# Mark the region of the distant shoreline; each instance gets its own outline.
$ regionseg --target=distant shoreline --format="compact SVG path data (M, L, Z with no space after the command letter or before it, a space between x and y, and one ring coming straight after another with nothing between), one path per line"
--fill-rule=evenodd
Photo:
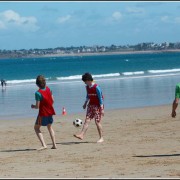
M77 57L92 56L109 55L115 55L132 54L147 54L151 53L149 54L158 53L166 53L170 52L173 53L177 52L180 53L180 49L174 49L170 50L153 50L137 51L129 51L113 52L104 52L98 53L100 52L96 53L75 53L67 54L69 53L63 54L55 54L39 55L30 56L14 57L0 57L0 59L9 59L26 58L35 58L52 57Z
M114 52L110 52L94 53L81 53L65 54L52 54L40 56L38 57L61 57L66 56L64 57L71 56L92 56L107 55L114 55L129 54L142 54L155 53L159 53L174 52L180 52L180 49L175 49L177 50L159 50L153 51L155 50L139 51L130 51Z

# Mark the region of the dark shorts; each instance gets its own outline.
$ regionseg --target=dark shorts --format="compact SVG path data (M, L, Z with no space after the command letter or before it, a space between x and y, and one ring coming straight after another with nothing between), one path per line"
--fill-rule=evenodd
M51 116L43 117L39 116L38 115L35 123L36 125L47 126L48 124L52 124L53 122L53 117Z

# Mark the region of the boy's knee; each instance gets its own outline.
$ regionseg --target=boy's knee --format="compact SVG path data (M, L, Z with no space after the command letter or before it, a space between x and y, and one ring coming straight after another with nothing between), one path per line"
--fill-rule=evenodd
M96 125L101 126L101 125L100 121L95 120Z
M36 132L39 131L40 131L40 127L36 125L35 124L34 129Z
M51 130L52 128L51 124L48 124L47 127L48 130Z
M85 124L86 124L90 123L90 119L88 118L85 119Z

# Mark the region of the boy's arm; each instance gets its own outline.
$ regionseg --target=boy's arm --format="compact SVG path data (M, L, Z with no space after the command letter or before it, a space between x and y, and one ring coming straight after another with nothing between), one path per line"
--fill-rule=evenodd
M86 99L84 103L83 108L85 109L89 100L88 93L86 96Z
M176 117L176 110L178 106L179 98L175 98L174 102L173 100L172 111L171 116L174 117Z
M54 98L52 94L52 99L54 104Z
M171 115L172 117L176 117L176 110L178 106L180 95L180 89L178 85L176 85L175 92L175 98L172 105L172 111Z
M54 104L54 97L52 93L52 89L51 92L51 96Z
M103 106L102 92L99 86L96 86L96 90L98 97L100 105L102 110L104 109Z
M36 105L33 105L32 103L31 108L38 109L39 109L40 103L40 101L36 101Z
M33 104L32 103L31 108L38 109L39 109L40 103L40 102L42 98L41 94L38 92L36 92L35 95L36 104L35 105Z

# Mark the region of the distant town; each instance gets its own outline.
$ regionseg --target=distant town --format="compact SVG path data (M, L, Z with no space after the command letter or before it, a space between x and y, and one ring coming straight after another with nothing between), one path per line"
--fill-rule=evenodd
M92 46L85 46L73 47L75 46L67 47L61 47L42 49L36 49L38 48L33 49L7 50L0 50L0 58L21 58L36 57L57 56L61 56L66 55L73 56L95 54L103 54L114 53L143 52L154 51L158 52L175 51L180 51L180 42L173 43L167 42L160 43L158 44L150 42L148 43L141 43L134 45L122 45L124 46L119 45L101 46L96 45Z

